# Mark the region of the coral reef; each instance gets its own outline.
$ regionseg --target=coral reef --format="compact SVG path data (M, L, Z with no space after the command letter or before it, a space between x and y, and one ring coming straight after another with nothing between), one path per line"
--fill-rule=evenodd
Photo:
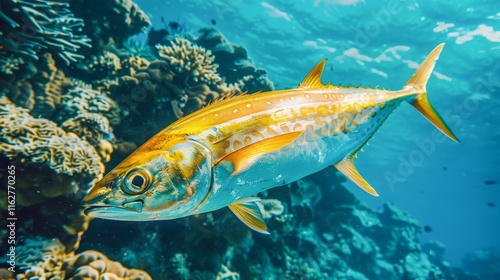
M465 256L463 261L465 270L466 270L477 275L479 279L491 280L496 279L500 279L500 255L492 249L482 249L471 253Z
M50 53L46 53L39 58L36 65L30 62L23 66L21 75L8 75L4 81L8 84L2 90L12 102L19 106L29 109L32 114L37 116L41 116L49 119L60 102L63 89L68 83L63 72L56 67L55 62Z
M422 231L419 222L390 204L386 204L381 211L372 210L361 202L341 184L342 180L336 172L327 170L284 187L268 190L262 202L271 235L254 234L226 209L181 220L145 223L129 232L125 239L129 240L127 248L114 255L113 247L120 244L110 244L109 255L115 258L121 255L131 256L123 261L125 265L130 265L139 259L155 279L197 279L203 277L215 278L229 275L227 271L236 271L241 279L259 279L263 274L268 279L445 279L447 273L434 263L419 243L418 238ZM93 240L95 234L111 234L125 230L116 222L117 229L102 231L103 221L95 220L85 236ZM152 251L140 251L140 240L149 240ZM154 267L157 261L166 265L161 267ZM163 260L152 259L160 254ZM83 247L93 245L83 243Z
M42 2L38 0L14 1L8 0L0 6L0 76L0 161L16 165L16 215L24 223L16 231L28 244L20 252L25 271L18 279L48 278L75 279L150 279L139 271L127 270L98 253L90 251L76 255L91 221L83 212L79 202L89 186L102 177L107 162L111 167L156 132L177 119L206 105L220 96L248 89L247 84L254 83L250 75L243 76L232 84L226 83L231 79L219 74L216 54L195 42L195 38L172 24L170 34L157 47L134 43L130 36L143 31L150 25L149 17L135 4L128 0L83 1L79 0ZM198 252L210 247L230 255L233 247L249 249L253 243L252 233L246 227L239 227L239 221L225 212L191 219L187 222L206 235L188 234L196 244L206 244ZM166 260L172 260L160 273L181 277L198 278L238 279L239 275L223 257L216 253L193 262L186 251L178 250L166 256ZM278 217L285 207L278 201L266 200L265 207L269 217ZM116 257L137 263L138 253L124 248L126 254ZM255 91L271 89L271 82L253 86ZM254 69L253 63L245 52L244 61ZM0 210L4 216L7 206L3 198ZM220 43L232 46L219 34ZM0 233L4 242L8 236L3 229ZM6 180L5 172L1 172L0 180ZM99 6L99 9L88 9L84 6ZM5 199L7 194L2 190L0 196ZM238 46L238 57L244 49ZM226 66L239 61L224 62ZM2 270L1 275L13 276ZM262 69L260 79L266 79ZM227 224L232 230L224 230ZM210 269L202 269L208 264Z
M177 75L182 76L182 79L186 80L191 79L195 82L204 82L208 84L218 84L222 80L217 72L218 65L212 63L216 60L209 49L208 51L201 47L195 45L186 39L177 37L171 42L171 46L156 45L159 52L159 56L169 63L169 67L175 71Z
M104 172L104 167L98 154L90 144L73 135L68 134L54 123L45 119L36 119L29 115L27 110L15 106L4 96L0 101L0 150L4 156L13 162L18 163L18 170L32 173L34 178L25 177L28 182L22 183L21 176L17 182L19 186L17 194L17 204L23 206L27 206L44 201L47 198L54 197L66 193L73 193L82 188L84 192L91 184L102 177ZM46 184L46 179L58 176L59 184Z
M99 252L91 250L77 254L71 253L67 253L64 245L56 238L47 240L47 239L38 238L28 239L22 245L17 247L19 256L17 260L18 269L23 272L18 274L16 279L22 280L35 279L96 279L125 279L148 280L152 279L149 274L141 270L124 268L120 263L109 260L106 256Z
M215 58L214 62L219 65L218 70L219 75L223 77L229 91L236 89L242 92L247 91L251 93L259 91L266 91L273 90L272 82L267 78L265 70L255 67L254 63L249 56L245 48L228 42L224 36L214 28L204 28L200 30L201 35L194 39L197 44L209 50L214 54Z
M15 164L18 176L16 181L17 217L24 222L16 231L22 238L17 246L19 273L17 279L259 279L416 279L498 279L498 256L489 251L473 253L465 261L466 270L452 267L444 261L444 244L431 243L421 246L418 240L422 231L419 222L389 203L379 211L367 207L343 186L341 177L334 170L328 170L262 194L262 211L271 235L255 234L226 209L173 221L141 223L121 223L116 221L92 220L84 214L79 202L90 185L103 176L105 167L111 167L158 131L173 121L210 103L236 93L273 90L273 85L263 69L257 68L244 47L231 43L214 28L203 28L197 36L172 23L167 30L152 30L147 41L151 45L136 43L131 36L146 29L151 24L147 15L131 0L71 0L67 1L7 0L0 5L0 161ZM6 190L0 190L2 216L5 216ZM0 235L6 241L5 221L1 221ZM15 276L0 268L0 279ZM0 172L0 180L5 181L5 172ZM124 265L145 270L127 269Z

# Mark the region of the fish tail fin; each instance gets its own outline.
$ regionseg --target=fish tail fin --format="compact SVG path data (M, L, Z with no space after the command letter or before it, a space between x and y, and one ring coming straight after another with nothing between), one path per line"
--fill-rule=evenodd
M437 128L444 134L455 142L460 142L451 131L447 124L443 120L429 102L427 97L426 84L434 68L435 64L438 59L444 45L444 43L442 43L433 50L431 52L405 85L404 89L416 94L414 98L407 101L413 106Z

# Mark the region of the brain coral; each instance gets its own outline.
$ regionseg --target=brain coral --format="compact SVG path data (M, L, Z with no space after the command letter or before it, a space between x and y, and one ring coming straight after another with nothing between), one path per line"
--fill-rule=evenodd
M18 198L17 203L22 206L31 205L42 201L49 197L53 197L65 193L72 193L102 177L104 171L104 167L99 156L93 147L87 142L70 133L69 134L52 122L45 119L36 119L31 116L26 109L20 108L11 103L6 97L1 97L0 102L0 154L15 162L19 162L19 168L31 169L34 178L26 178L17 180L18 190ZM46 184L44 180L50 181L47 175L59 183ZM53 172L47 172L47 168ZM33 190L39 188L38 192Z
M46 53L38 58L36 66L30 62L26 64L14 75L7 75L4 80L6 85L3 90L8 98L14 103L19 106L29 109L32 115L46 117L50 117L54 112L56 108L60 103L63 90L68 84L67 78L65 76L64 72L56 67L54 59L50 53Z
M100 114L107 118L111 124L115 125L120 122L120 110L116 102L105 94L90 87L86 86L76 86L68 89L62 96L61 102L62 104L62 110L60 118L65 119L76 116L83 113L95 113Z
M71 280L84 279L92 280L103 279L151 280L152 278L146 272L136 269L128 269L122 266L120 263L109 260L104 254L96 251L85 251L79 254L69 253L65 253L65 247L57 238L49 239L45 239L38 237L26 239L23 245L17 247L19 256L17 262L19 269L24 272L17 275L17 279L21 280L34 279L67 279Z

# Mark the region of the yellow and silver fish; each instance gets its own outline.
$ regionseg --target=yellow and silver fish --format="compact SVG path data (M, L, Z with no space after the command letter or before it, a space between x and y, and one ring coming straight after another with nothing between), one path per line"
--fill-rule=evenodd
M378 89L341 87L320 82L326 59L315 66L296 89L272 91L240 96L218 101L176 121L155 135L123 161L90 190L82 203L86 208L86 214L92 217L120 220L168 220L213 211L227 206L247 225L258 232L267 233L266 225L260 213L256 193L292 182L332 165L361 188L373 195L377 195L376 191L363 179L354 166L353 159L358 151L362 148L399 104L404 101L409 102L442 132L454 141L458 140L428 102L425 86L444 45L443 43L432 51L403 88L397 91Z

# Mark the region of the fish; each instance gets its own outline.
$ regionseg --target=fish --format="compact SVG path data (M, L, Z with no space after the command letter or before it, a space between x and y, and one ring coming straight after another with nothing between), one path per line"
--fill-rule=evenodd
M210 212L227 207L246 225L257 232L268 234L267 226L261 212L260 198L256 196L259 192L295 181L333 165L350 180L371 195L378 196L376 190L360 175L354 164L354 159L388 117L405 100L414 107L447 137L458 143L457 138L431 105L427 99L426 85L444 45L440 44L430 53L401 90L393 91L377 88L345 87L321 83L321 77L327 60L320 61L296 88L223 97L167 126L138 148L92 187L82 201L86 215L96 218L137 221L170 220Z
M483 183L486 185L492 185L497 183L497 181L493 180L487 180Z

